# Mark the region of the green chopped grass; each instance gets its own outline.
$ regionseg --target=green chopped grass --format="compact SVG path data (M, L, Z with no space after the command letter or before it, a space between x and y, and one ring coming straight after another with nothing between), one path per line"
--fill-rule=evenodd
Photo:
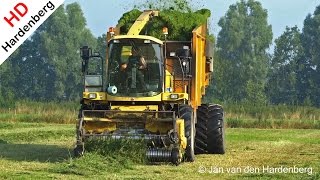
M91 140L87 142L85 147L86 151L83 157L77 158L70 158L66 160L62 163L56 165L51 171L56 173L78 175L88 177L94 176L102 172L105 173L120 173L121 171L134 169L135 166L139 164L144 164L145 145L142 140L137 140L123 139L117 140L109 138L102 140Z
M91 140L87 142L85 147L86 151L90 152L94 152L103 156L108 157L110 158L108 159L113 159L123 161L128 161L133 163L144 164L146 159L145 155L146 149L146 145L144 141L144 140L122 139L118 139L106 138L108 139L98 140Z

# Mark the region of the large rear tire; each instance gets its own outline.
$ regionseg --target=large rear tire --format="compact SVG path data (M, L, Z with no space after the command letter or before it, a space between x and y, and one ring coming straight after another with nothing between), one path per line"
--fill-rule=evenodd
M196 134L195 137L195 154L224 154L225 152L225 142L224 119L224 114L223 110L221 106L216 104L203 104L198 107L197 114Z
M184 156L185 161L189 162L193 162L195 160L194 149L195 125L194 119L193 110L190 106L186 105L180 105L179 110L179 114L181 119L184 119L185 131L185 135L187 139L187 146L185 152L185 158Z

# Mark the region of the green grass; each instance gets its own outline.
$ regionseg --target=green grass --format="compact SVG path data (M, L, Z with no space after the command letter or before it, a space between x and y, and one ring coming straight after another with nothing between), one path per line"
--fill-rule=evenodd
M50 170L51 172L69 175L80 175L84 177L89 177L93 176L102 172L107 173L120 173L121 171L134 169L134 165L145 164L145 155L145 143L141 140L134 140L124 139L120 140L108 139L102 140L91 140L86 143L86 152L85 156L77 159L74 159L71 157L60 164L54 167Z
M105 138L107 139L99 140L91 140L87 142L86 143L85 149L89 152L93 152L100 155L109 157L109 160L112 159L119 161L123 161L122 162L119 163L125 163L124 161L127 161L129 163L141 164L145 163L146 158L145 156L146 148L144 140L140 140L124 139L117 140L110 138Z
M224 106L225 113L225 117L228 127L237 128L273 128L302 129L320 129L320 109L315 107L301 106L279 105L266 105L256 106L248 104L228 104Z
M251 117L246 117L242 118L238 117L234 118L227 115L225 119L226 121L227 127L236 128L251 128L278 129L320 129L320 120L304 120L284 119L255 119Z
M154 165L148 165L138 162L128 161L128 156L121 159L115 154L119 153L115 149L96 151L91 152L80 158L72 158L72 149L75 142L74 125L65 124L65 125L41 123L4 123L2 122L0 126L0 179L118 179L223 179L253 179L320 179L320 131L309 129L254 129L232 128L226 129L227 151L226 155L197 155L195 163L183 163L179 166L175 166L170 164ZM261 172L263 166L278 167L282 166L287 167L312 168L312 176L306 173L290 174ZM227 170L233 167L241 169L242 173L228 173ZM261 169L259 173L249 173L243 172L249 168ZM210 173L210 169L216 168L223 169L224 173ZM207 169L205 173L200 173L198 169L202 167ZM129 158L134 156L137 151L133 151ZM126 148L122 152L129 153ZM133 149L139 149L139 147L133 147ZM117 148L114 144L112 147Z
M5 122L38 122L40 123L44 122L48 123L71 124L75 124L78 113L78 110L80 106L78 103L70 102L43 102L23 101L19 101L15 103L15 108L0 108L0 121Z
M226 123L228 127L237 128L269 128L277 129L281 128L292 129L320 129L320 109L315 107L297 106L276 105L268 106L256 106L248 104L228 104L224 106ZM0 108L0 121L5 122L32 122L43 123L74 124L78 114L78 110L80 106L78 103L70 102L43 102L19 101L15 103L15 108Z

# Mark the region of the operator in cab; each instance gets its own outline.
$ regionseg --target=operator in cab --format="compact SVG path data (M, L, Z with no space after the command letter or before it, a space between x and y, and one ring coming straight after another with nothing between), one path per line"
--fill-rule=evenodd
M126 78L126 86L132 89L138 89L142 88L142 89L144 92L147 88L144 79L144 73L147 69L147 65L146 61L142 55L141 55L137 49L133 48L131 50L131 56L129 56L128 61L124 63L122 63L120 67L120 71L121 71L125 74ZM141 87L137 87L137 82L139 83ZM128 81L130 80L130 82L128 85Z

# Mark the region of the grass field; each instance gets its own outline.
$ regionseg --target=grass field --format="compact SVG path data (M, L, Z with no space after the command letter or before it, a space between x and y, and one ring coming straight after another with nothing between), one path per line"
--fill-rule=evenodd
M249 179L253 178L264 179L320 179L320 130L304 129L297 130L289 129L252 129L230 128L226 129L227 149L226 155L197 155L195 163L184 163L179 166L174 166L169 164L153 165L136 164L128 161L124 158L116 158L102 156L92 153L88 153L84 157L77 159L72 157L72 147L74 143L74 125L66 124L27 123L19 122L2 122L0 125L0 179L84 179L88 178L93 179L198 179L231 179L240 178ZM283 166L282 170L287 170L284 168L291 168L291 173L286 173L282 172L273 173L271 168L278 168ZM294 173L294 168L301 172Z
M224 106L226 123L227 127L238 128L252 128L275 129L320 129L320 109L315 107L303 106L278 105L258 106L247 104L230 104ZM0 122L40 122L64 124L74 124L78 114L79 104L76 102L65 102L61 103L55 102L45 102L23 101L16 101L13 107L0 107Z

